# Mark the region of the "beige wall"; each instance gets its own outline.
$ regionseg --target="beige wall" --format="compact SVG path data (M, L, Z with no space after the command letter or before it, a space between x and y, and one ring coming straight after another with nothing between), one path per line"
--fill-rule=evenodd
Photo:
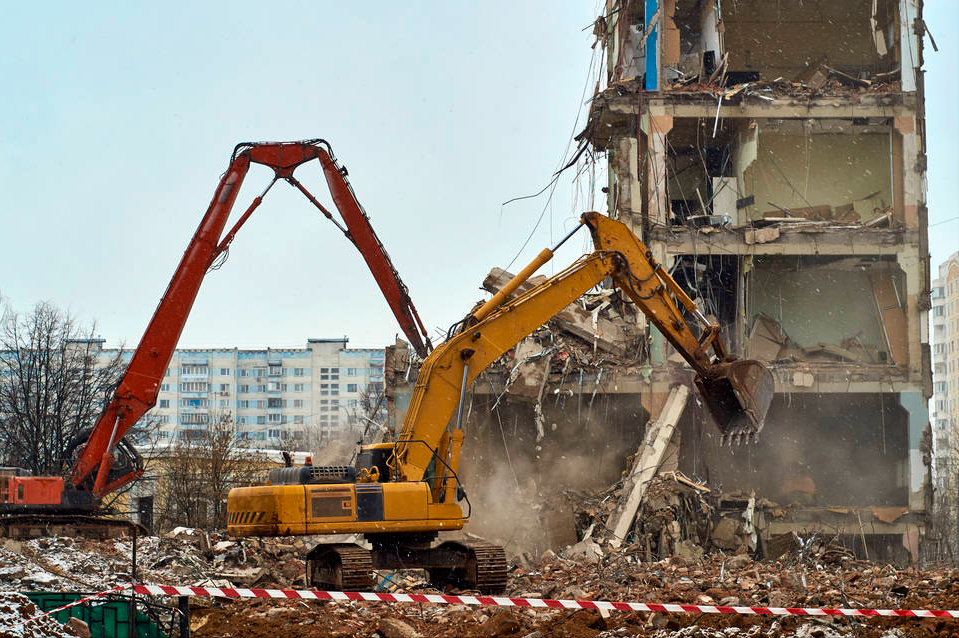
M729 54L729 70L759 70L762 80L773 80L779 76L790 81L809 64L814 64L825 54L831 67L845 68L872 65L885 69L887 59L879 57L870 29L871 0L796 0L782 1L762 0L750 1L722 2L725 47Z
M872 209L877 205L893 205L890 184L889 136L880 134L844 135L780 135L760 129L755 161L746 166L738 177L742 196L754 195L756 203L746 211L750 218L761 218L763 212L776 210L768 201L788 209L822 205L839 206L854 202L864 221L870 218ZM855 202L877 191L879 195L869 202Z

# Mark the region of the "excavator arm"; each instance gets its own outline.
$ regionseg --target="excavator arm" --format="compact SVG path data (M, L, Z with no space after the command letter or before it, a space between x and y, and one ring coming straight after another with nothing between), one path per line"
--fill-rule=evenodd
M159 387L205 275L220 257L224 257L236 233L249 218L275 183L282 180L300 190L360 251L407 337L420 356L426 356L431 345L406 288L346 179L347 171L338 165L328 143L320 139L295 142L240 143L234 150L229 166L221 178L213 197L137 347L113 397L92 429L73 469L71 481L79 489L92 491L96 498L117 489L142 475L142 463L124 464L122 470L114 472L114 452L125 433L156 403ZM261 164L274 170L274 178L262 193L257 196L228 232L223 233L241 186L251 164ZM333 216L293 175L297 167L316 158L321 165L335 205L346 224L345 229Z
M323 589L364 591L372 585L372 569L426 568L431 581L441 588L451 584L490 593L502 592L506 584L507 565L503 548L483 542L447 541L432 547L432 537L439 531L461 529L470 515L459 503L467 497L458 479L459 454L464 437L462 423L466 390L488 365L584 293L609 277L685 357L696 373L697 384L724 435L748 436L760 430L773 390L771 373L758 362L736 360L725 351L718 326L707 320L640 241L621 222L590 212L580 218L592 233L595 250L556 275L516 297L510 297L576 230L553 248L545 250L486 303L472 311L423 362L398 441L363 445L353 466L290 467L271 470L268 484L231 489L228 498L228 530L238 536L362 533L372 548L346 543L319 544L306 556L310 585ZM687 323L682 307L702 324L699 332Z
M708 321L685 292L653 258L646 246L622 223L597 213L584 213L580 222L589 228L596 250L540 285L513 299L507 298L543 264L550 259L558 246L543 251L495 296L465 319L459 332L435 349L422 365L391 466L398 480L419 481L431 473L444 474L433 459L435 450L446 448L451 418L466 389L486 367L561 310L608 277L631 299L695 370L697 384L712 415L725 436L738 437L753 435L760 430L773 392L772 374L758 362L737 360L728 353L722 341L719 326ZM698 336L681 313L681 304L702 323ZM455 467L457 463L444 460L440 464Z

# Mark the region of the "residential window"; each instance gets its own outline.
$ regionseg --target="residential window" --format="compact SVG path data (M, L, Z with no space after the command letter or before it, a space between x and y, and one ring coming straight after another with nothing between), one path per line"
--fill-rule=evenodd
M329 384L320 384L320 395L323 396L328 396L329 394Z
M356 384L346 384L346 392L353 393L358 392L358 385Z
M347 376L358 376L359 374L359 369L355 368L347 368L346 375Z
M181 384L180 385L180 392L209 392L209 384L205 382L186 382Z
M256 423L260 425L262 425L266 423L266 417L262 415L256 417Z
M181 374L200 375L204 375L209 374L209 368L206 366L191 366L187 365L181 367Z
M294 384L294 392L303 392L304 390L304 384L300 383L302 384Z
M337 396L339 393L339 384L330 384L330 395L333 396Z
M279 439L280 437L281 431L278 429L270 429L269 432L269 438L274 439Z
M299 377L305 376L305 369L303 368L294 368L294 376Z
M222 392L228 392L230 388L230 384L219 384L219 391Z
M268 406L266 407L273 408L278 408L282 407L282 404L281 399L274 398L270 398L269 400L268 398Z
M268 415L268 419L270 423L280 423L281 421L281 414L272 413Z
M220 370L219 374L222 376L230 376L231 374L231 369L229 368L220 368Z
M293 400L293 407L296 408L303 408L304 406L304 400L300 399L297 399Z
M170 401L166 399L161 399L159 402L159 407L162 408L169 408L170 404Z
M301 415L295 415L293 418L293 423L296 424L303 424L304 422L304 417Z
M167 392L165 391L170 391L170 384L161 384L160 389L162 391Z

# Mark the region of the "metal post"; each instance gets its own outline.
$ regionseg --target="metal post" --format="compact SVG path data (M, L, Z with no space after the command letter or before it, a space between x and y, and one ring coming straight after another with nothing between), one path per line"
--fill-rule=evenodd
M136 592L131 587L129 603L129 637L136 638L137 634L136 629ZM138 533L138 527L134 526L132 532L132 554L131 577L131 585L135 585L137 581L137 555Z
M179 638L190 638L190 613L189 596L180 596L178 599L179 623Z

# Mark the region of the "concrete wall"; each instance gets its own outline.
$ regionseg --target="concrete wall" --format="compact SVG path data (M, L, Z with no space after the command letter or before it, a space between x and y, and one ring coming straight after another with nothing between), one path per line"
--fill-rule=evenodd
M887 350L877 312L870 273L864 270L830 269L828 265L816 266L814 256L789 258L757 257L750 272L747 290L747 317L749 321L760 313L779 321L788 336L801 347L815 346L820 343L839 344L844 339L858 335L863 344L875 346L881 351ZM883 271L881 276L898 278L901 291L901 273Z
M780 76L789 80L825 55L830 66L850 70L859 67L884 69L889 63L878 54L870 26L872 0L830 0L776 1L761 0L750 2L726 2L722 4L725 46L729 54L729 69L738 71L751 70L759 71L763 80L772 80Z
M741 173L737 175L742 196L754 195L756 204L746 209L749 218L761 218L763 213L778 210L767 202L789 209L825 205L834 207L853 203L865 222L873 216L873 208L892 205L890 139L888 135L874 134L850 135L778 135L766 127L759 131L754 161L749 164L752 154L748 147L736 156ZM867 200L863 198L878 192L877 196Z

